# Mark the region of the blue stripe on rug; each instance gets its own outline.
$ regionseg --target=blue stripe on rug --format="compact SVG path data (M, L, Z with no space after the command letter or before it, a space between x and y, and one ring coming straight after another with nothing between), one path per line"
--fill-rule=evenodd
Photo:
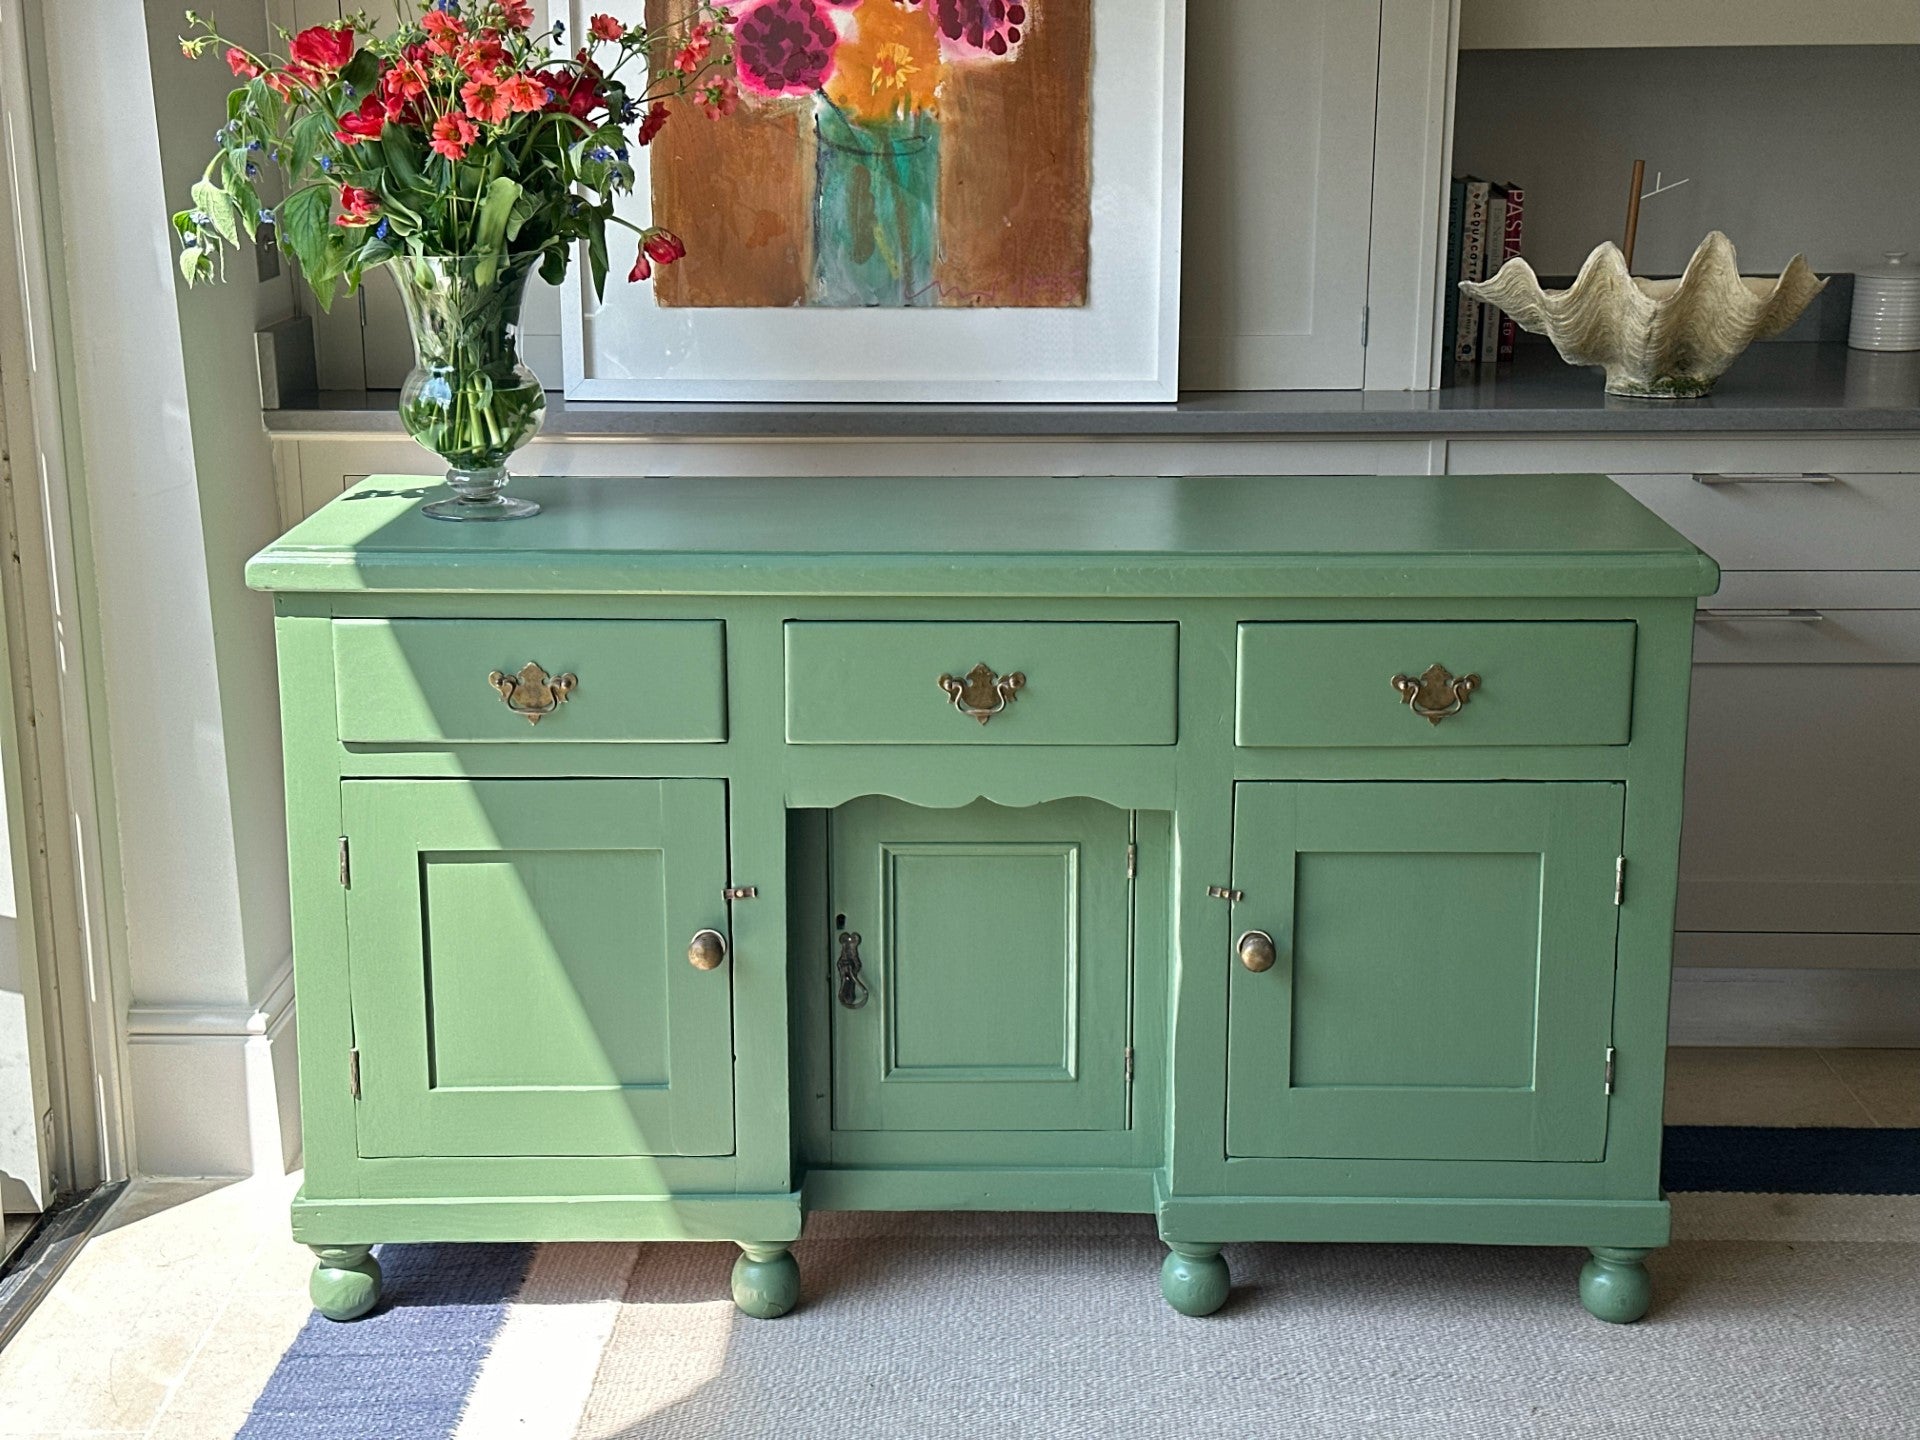
M444 1440L453 1433L477 1374L529 1265L534 1246L518 1244L422 1244L379 1247L377 1254L384 1272L383 1301L373 1313L358 1321L338 1324L314 1313L288 1349L255 1404L237 1440Z
M1920 1195L1920 1129L1798 1128L1715 1126L1670 1126L1666 1128L1662 1171L1664 1187L1669 1191L1882 1195Z

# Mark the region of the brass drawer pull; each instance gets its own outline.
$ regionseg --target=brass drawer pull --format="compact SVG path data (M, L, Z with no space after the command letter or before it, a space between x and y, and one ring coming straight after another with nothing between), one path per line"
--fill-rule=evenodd
M1249 972L1262 973L1273 968L1277 960L1277 948L1271 934L1260 930L1250 930L1241 936L1236 947L1242 964Z
M1456 678L1443 666L1436 662L1416 679L1403 674L1395 675L1391 683L1414 713L1437 725L1444 719L1458 713L1482 682L1476 673Z
M507 708L536 725L568 699L570 693L578 684L577 676L569 672L552 678L538 663L530 661L516 673L510 674L496 670L489 674L488 683L499 692Z
M719 967L726 959L728 947L724 936L712 929L702 929L693 936L688 947L688 961L696 970L710 971Z
M1025 674L1016 671L1001 677L984 663L979 663L961 680L947 673L939 676L938 685L949 697L954 708L985 725L1017 697L1017 693L1026 683Z

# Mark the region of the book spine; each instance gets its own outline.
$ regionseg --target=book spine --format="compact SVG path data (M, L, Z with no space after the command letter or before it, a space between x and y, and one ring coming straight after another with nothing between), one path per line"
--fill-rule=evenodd
M1459 293L1456 283L1462 278L1461 263L1466 203L1466 181L1461 177L1451 181L1446 262L1444 272L1444 294L1449 302L1442 305L1442 344L1440 353L1449 368L1455 358L1459 329Z
M1483 278L1487 213L1491 186L1485 181L1468 180L1460 278L1464 281L1476 281ZM1470 364L1477 358L1480 314L1480 303L1462 293L1459 297L1459 327L1455 352L1455 361Z
M1503 262L1521 255L1524 237L1525 190L1522 186L1508 186L1507 204L1502 251ZM1497 357L1499 361L1511 361L1514 357L1518 328L1517 322L1510 316L1501 315Z
M1503 187L1494 185L1490 195L1482 273L1487 279L1496 274L1502 262L1502 247L1506 210L1506 194ZM1481 306L1480 331L1477 359L1480 364L1491 364L1496 361L1502 312L1489 301Z

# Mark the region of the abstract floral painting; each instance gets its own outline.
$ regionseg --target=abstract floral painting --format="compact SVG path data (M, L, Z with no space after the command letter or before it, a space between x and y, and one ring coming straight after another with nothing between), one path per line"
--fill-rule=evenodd
M1092 228L1093 0L737 0L733 82L711 116L685 106L652 144L649 169L653 213L685 239L688 256L656 280L654 303L667 308L883 308L1072 309L1088 305ZM672 16L682 0L648 0L648 17L657 23Z

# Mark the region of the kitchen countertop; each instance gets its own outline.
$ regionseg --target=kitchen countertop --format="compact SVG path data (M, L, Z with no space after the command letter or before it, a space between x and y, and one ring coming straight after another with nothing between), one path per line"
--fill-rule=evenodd
M1431 392L1294 391L1194 392L1171 404L1058 405L788 404L614 402L571 402L551 393L543 438L745 437L960 438L1413 435L1587 433L1920 432L1920 354L1875 354L1830 343L1779 342L1754 346L1704 399L1664 402L1606 396L1599 371L1566 366L1546 345L1525 345L1513 363ZM267 429L275 435L329 437L402 434L392 391L324 391L264 413Z

